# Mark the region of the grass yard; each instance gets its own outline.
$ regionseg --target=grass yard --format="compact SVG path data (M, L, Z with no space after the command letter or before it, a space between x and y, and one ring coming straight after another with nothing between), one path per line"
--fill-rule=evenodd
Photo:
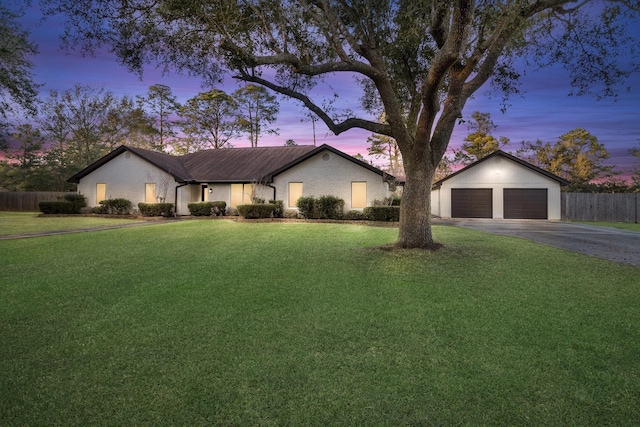
M580 223L597 226L617 228L631 231L635 231L640 232L640 223L633 223L611 222L591 222L581 221Z
M114 225L125 223L129 223L136 220L109 218L75 216L45 217L39 217L40 213L30 212L10 212L0 211L0 236L68 230Z
M435 227L435 236L446 248L434 253L371 249L395 240L397 229L334 224L270 223L236 223L229 221L183 221L151 226L0 242L0 425L37 425L94 426L133 425L312 426L525 425L566 426L637 425L640 419L640 269L559 250L518 239L454 227Z

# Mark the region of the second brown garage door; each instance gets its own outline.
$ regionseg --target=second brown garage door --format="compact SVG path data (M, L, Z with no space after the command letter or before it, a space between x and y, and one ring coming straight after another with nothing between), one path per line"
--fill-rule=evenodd
M547 189L504 189L504 219L548 219L547 193Z
M454 218L492 218L492 189L451 189L451 206L452 210L451 215Z

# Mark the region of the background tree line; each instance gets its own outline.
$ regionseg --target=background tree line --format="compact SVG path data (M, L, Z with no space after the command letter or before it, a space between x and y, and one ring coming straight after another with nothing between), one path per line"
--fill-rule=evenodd
M519 149L511 150L506 148L510 141L506 136L495 137L492 133L497 127L489 114L475 111L468 120L468 133L459 149L453 149L442 158L433 181L442 179L457 169L468 165L485 157L498 150L503 150L549 172L568 180L571 184L563 189L569 192L640 192L640 163L635 164L631 173L631 183L619 177L623 172L616 170L616 166L605 162L610 156L605 146L587 130L580 128L573 129L559 136L555 143L545 142L540 139L521 141ZM373 134L368 140L368 155L384 161L382 168L395 176L403 176L402 156L394 139L384 135ZM628 150L629 155L640 158L640 148L632 148ZM385 120L383 115L379 120Z
M38 97L41 85L34 81L31 58L38 53L37 46L29 40L29 33L19 25L18 18L25 14L25 5L10 7L0 4L0 187L20 191L62 191L73 190L75 185L66 182L67 178L122 144L175 154L185 154L208 148L232 147L231 141L246 134L252 147L257 147L260 136L266 133L278 133L269 126L276 121L279 110L277 99L261 86L248 84L230 94L218 89L212 89L198 94L181 105L168 86L160 84L150 86L146 95L118 97L104 88L77 85L64 91L52 90L44 100Z
M181 105L168 86L158 84L150 86L146 95L133 97L125 96L119 97L106 89L77 85L65 91L51 91L46 99L31 99L32 114L24 114L25 122L12 120L10 115L4 114L3 138L0 147L4 160L0 161L0 186L15 191L65 191L74 189L74 184L67 183L66 179L122 144L174 154L186 154L205 149L232 147L232 141L246 134L252 147L257 147L260 136L266 133L277 133L277 129L268 127L276 120L279 109L278 101L262 87L247 85L230 94L218 89L201 92Z

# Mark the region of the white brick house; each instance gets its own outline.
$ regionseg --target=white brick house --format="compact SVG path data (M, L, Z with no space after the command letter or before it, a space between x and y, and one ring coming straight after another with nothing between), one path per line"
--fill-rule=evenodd
M316 146L238 148L206 150L182 156L172 156L162 153L131 147L121 146L68 179L78 184L78 192L86 196L89 206L97 206L100 200L111 198L124 198L130 200L135 207L140 202L152 203L163 201L176 204L177 215L188 215L188 203L203 201L225 201L229 207L251 203L250 196L254 195L269 200L282 200L286 209L296 209L295 203L299 197L330 195L342 198L345 202L345 211L371 206L374 200L389 196L389 182L395 178L382 171L328 145Z

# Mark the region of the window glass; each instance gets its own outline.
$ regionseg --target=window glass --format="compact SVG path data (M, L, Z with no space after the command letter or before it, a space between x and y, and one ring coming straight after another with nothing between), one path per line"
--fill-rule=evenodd
M351 209L358 209L366 207L367 201L367 182L352 182L352 194Z
M145 203L155 203L159 200L156 199L156 184L154 183L146 183L145 186Z
M299 182L290 182L288 192L289 197L288 200L288 205L290 209L296 207L297 200L303 195L303 183Z
M230 202L230 206L234 208L235 208L239 205L243 204L243 184L231 184L230 189L231 193Z
M99 204L99 202L106 199L106 183L98 183L96 186L96 204Z

